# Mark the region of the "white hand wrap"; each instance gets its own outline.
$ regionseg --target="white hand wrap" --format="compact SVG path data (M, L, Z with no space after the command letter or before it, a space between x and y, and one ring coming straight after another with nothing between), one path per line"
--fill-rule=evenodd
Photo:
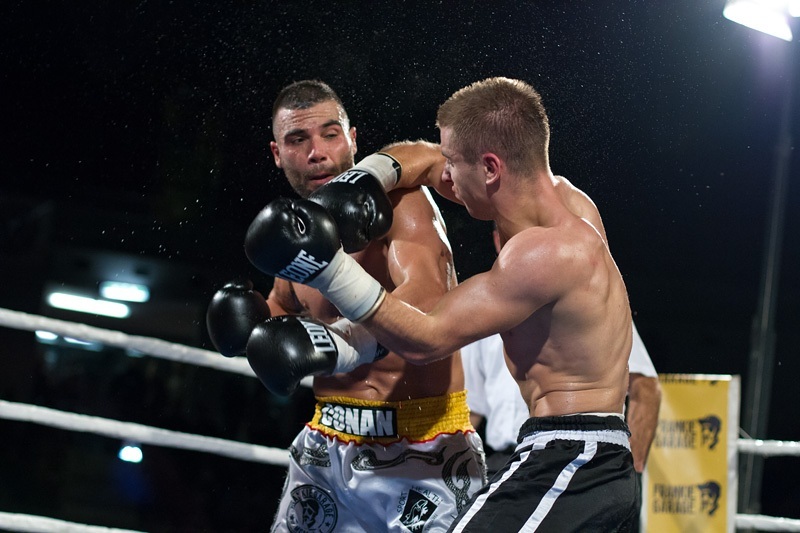
M364 364L372 363L382 355L378 350L377 340L368 332L366 328L347 319L341 319L327 326L332 333L338 350L338 357L333 373L347 373Z
M344 317L357 322L365 319L373 314L385 297L385 289L351 257L339 248L327 267L315 278L305 284L321 291L324 296L337 307Z
M377 178L385 192L392 191L399 181L401 174L401 167L398 161L390 155L382 152L378 152L367 156L350 170L364 170Z

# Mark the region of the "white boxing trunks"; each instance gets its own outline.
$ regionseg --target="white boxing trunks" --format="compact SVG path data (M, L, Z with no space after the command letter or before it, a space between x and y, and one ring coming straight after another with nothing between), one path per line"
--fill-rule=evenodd
M272 532L444 532L473 495L486 482L482 441L469 422L466 393L462 391L445 396L394 402L375 402L342 397L318 397L314 417L293 441L289 468L280 503L272 528Z

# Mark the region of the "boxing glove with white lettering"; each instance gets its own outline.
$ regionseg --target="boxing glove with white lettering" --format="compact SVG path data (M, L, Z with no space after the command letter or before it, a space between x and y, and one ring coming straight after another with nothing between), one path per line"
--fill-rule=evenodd
M259 324L253 329L247 344L247 357L249 364L266 388L275 395L288 396L294 391L301 380L308 375L327 375L350 371L364 364L373 362L389 353L364 328L345 319L328 326L314 319L286 315L271 318Z
M376 153L368 156L351 169L341 174L312 193L309 199L323 206L333 218L338 228L344 251L350 253L362 250L373 240L381 238L389 232L393 218L393 207L385 191L391 190L400 178L401 166L390 154Z
M342 249L336 224L324 208L312 201L279 198L266 206L256 217L248 229L245 239L245 253L254 266L267 274L317 288L330 301L337 307L344 317L354 320L359 320L371 315L382 301L385 294L383 287Z

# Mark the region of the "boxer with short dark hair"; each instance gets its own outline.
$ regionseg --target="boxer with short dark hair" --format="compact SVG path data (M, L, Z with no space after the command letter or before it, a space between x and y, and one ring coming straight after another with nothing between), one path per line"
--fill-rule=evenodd
M305 281L317 287L347 318L366 326L379 342L408 361L427 366L469 343L496 333L502 336L507 365L529 408L530 417L520 429L518 445L509 463L474 497L451 526L451 531L624 531L636 528L639 520L639 492L630 449L628 428L622 416L628 380L627 363L632 341L630 308L625 284L601 233L590 221L575 214L549 166L549 122L539 94L526 82L494 77L456 91L440 108L436 117L446 163L441 183L475 218L495 221L503 246L490 271L477 274L441 296L430 309L421 309L395 298L340 249L315 259L326 265ZM292 256L302 251L290 238L279 237L266 244ZM290 209L284 217L258 221L262 224L298 224L302 217ZM323 216L301 220L308 232L331 222ZM273 274L285 266L281 262L253 261L256 267Z
M246 331L246 356L259 378L273 393L289 395L303 376L314 375L316 413L292 443L290 466L272 531L310 530L323 524L331 531L444 531L485 480L482 442L469 421L460 354L455 350L428 366L418 366L382 349L362 326L339 320L342 314L317 290L306 285L327 265L320 260L340 247L340 235L353 262L374 276L381 290L425 311L456 284L452 255L438 208L424 189L416 188L393 191L387 199L377 179L396 182L401 172L441 173L441 169L410 161L407 168L388 155L373 154L354 167L356 133L340 100L329 86L319 81L305 79L283 88L274 103L272 127L275 140L269 144L275 161L299 196L314 201L281 199L262 211L248 234L247 253L258 261L282 262L267 301L272 317L253 326L241 317L235 323ZM303 243L301 254L271 244L284 239ZM339 294L354 299L369 298L356 287L347 287ZM311 221L329 213L339 222L320 226ZM310 500L321 504L315 513L304 512ZM285 223L269 225L276 217ZM256 305L241 305L247 311Z

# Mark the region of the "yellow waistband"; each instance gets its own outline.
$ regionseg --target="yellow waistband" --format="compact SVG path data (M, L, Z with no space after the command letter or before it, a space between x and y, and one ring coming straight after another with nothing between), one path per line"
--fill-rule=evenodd
M397 402L371 401L338 396L318 397L313 420L306 425L330 437L335 437L346 442L372 442L386 444L406 439L411 442L420 442L430 440L440 434L475 431L470 422L465 390L443 396L407 400Z

